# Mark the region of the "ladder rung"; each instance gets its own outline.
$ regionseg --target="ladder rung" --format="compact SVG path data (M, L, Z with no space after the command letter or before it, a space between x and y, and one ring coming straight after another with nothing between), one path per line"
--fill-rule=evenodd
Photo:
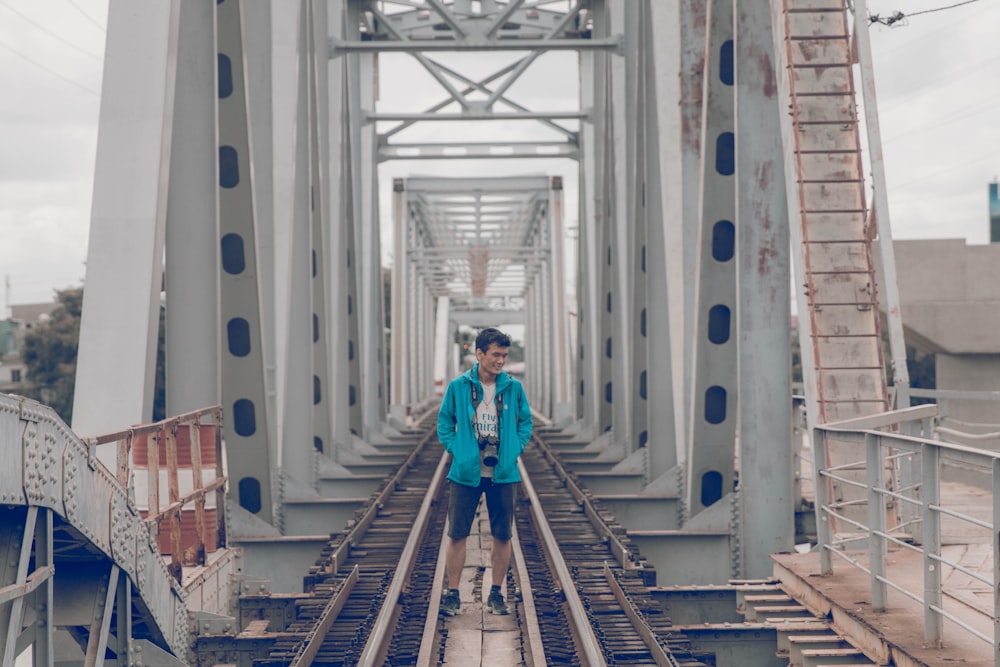
M792 70L799 69L816 69L821 68L826 69L838 67L842 67L846 68L851 66L851 62L825 62L817 63L813 62L809 63L791 63L787 66Z
M847 149L837 150L833 149L829 150L822 150L814 149L804 150L800 149L795 151L796 154L803 155L809 155L826 154L833 155L856 154L859 152L854 149Z
M810 305L815 308L820 308L830 306L861 306L872 307L876 305L874 302L868 301L867 302L861 301L856 302L810 302Z
M852 127L852 128L857 126L857 122L854 118L846 120L842 119L836 120L814 120L810 121L802 120L795 120L793 124L800 127L805 126L843 126L847 125Z
M841 91L837 91L833 92L811 92L795 93L793 97L800 98L811 98L834 97L842 97L848 99L852 98L852 94Z
M818 41L842 39L848 39L850 35L838 34L834 34L832 35L790 35L786 38L792 41Z
M864 179L804 179L796 181L801 184L825 184L862 183Z
M868 270L846 271L811 271L807 270L806 274L810 276L835 275L868 275L874 272L869 268Z
M869 334L842 334L838 335L826 334L820 334L814 333L810 336L813 338L836 339L845 338L877 338L879 337Z
M805 243L813 245L824 245L849 244L866 243L866 239L842 239L820 240L812 240L806 239Z
M820 366L816 367L816 371L839 370L877 370L883 368L878 365L871 366L859 365L857 366Z
M819 402L827 404L849 404L853 403L874 404L879 404L884 405L888 403L888 401L881 399L859 399L855 400L849 399L823 399Z
M810 214L821 213L867 213L867 209L803 209L802 213Z

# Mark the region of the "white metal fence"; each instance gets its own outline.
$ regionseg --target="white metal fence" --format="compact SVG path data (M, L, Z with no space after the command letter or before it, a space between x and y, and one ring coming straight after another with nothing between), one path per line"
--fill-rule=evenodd
M890 588L923 605L925 640L933 647L944 643L945 620L949 622L949 641L952 628L968 637L974 637L992 646L995 666L1000 667L1000 561L997 530L1000 525L1000 452L923 437L934 433L938 411L937 405L925 405L892 412L817 426L813 436L818 539L822 573L833 574L835 560L865 571L869 575L872 607L876 611L887 611ZM993 600L982 611L982 623L976 623L976 614L956 614L954 605L945 605L942 576L959 572ZM956 499L953 487L941 482L944 462L982 471L987 487L973 503ZM989 550L991 568L973 567L943 555L943 540L946 535L950 542L976 543ZM888 556L890 549L915 551L922 559L922 582L896 571Z

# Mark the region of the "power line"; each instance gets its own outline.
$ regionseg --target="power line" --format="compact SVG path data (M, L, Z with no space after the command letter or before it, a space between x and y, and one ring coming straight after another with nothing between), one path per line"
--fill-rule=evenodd
M25 60L52 75L92 95L100 97L98 92L87 87L82 84L59 73L38 62L6 43L0 40L0 46L4 47Z
M980 0L965 0L965 1L953 4L948 6L925 10L920 11L909 14L910 17L925 14L948 10L961 6L973 3Z
M880 50L878 54L879 59L904 51L909 57L910 47L924 43L933 35L944 32L951 34L951 29L957 25L969 25L976 21L978 17L1000 8L1000 2L992 5L984 5L980 11L971 11L967 13L956 14L954 19L949 21L941 20L928 27L924 27L921 32L911 39L900 41L893 41L894 46L884 50Z
M924 80L907 94L902 96L892 98L892 101L884 105L880 105L880 110L885 110L893 108L920 94L923 89L941 82L947 79L947 85L961 80L963 78L975 74L977 70L988 65L992 65L995 61L1000 60L1000 55L979 62L973 65L966 65L958 69L950 70L932 80Z
M932 126L938 128L955 121L977 115L986 111L991 111L997 109L997 96L985 99L980 105L974 107L964 108L941 117L935 118L933 123L926 123L905 131L899 134L888 136L882 140L883 145L891 143L909 135L919 132L923 132L925 128Z
M46 27L38 23L18 10L12 7L4 2L0 2L0 5L21 18L28 23L48 34L59 41L80 53L101 62L102 58L100 56L93 54L74 44L54 33Z
M900 183L893 183L891 188L892 190L901 189L912 184L917 183L931 179L943 174L955 174L956 170L954 166L950 166L920 175ZM996 158L996 151L991 151L970 159L963 159L961 165L966 166L973 165L991 158Z
M868 19L871 24L878 23L890 27L899 22L911 17L948 10L974 3L980 0L965 0L951 5L905 14L898 10L889 16L884 18L877 14L870 15Z
M103 33L106 32L106 28L88 14L72 0L66 0L72 6L82 15L95 26Z

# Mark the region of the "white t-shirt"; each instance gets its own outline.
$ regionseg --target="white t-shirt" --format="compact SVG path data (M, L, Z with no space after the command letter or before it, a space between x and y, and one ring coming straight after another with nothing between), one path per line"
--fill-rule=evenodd
M483 383L483 397L476 409L474 426L478 439L489 437L499 439L499 433L495 400L496 392L496 383L487 385ZM481 463L481 477L493 478L493 468Z

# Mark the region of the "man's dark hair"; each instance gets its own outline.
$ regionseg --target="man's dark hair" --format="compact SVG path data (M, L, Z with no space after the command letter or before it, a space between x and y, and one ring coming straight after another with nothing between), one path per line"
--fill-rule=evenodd
M495 343L502 347L509 347L511 344L511 338L500 330L495 328L487 328L480 331L476 338L476 349L486 352L491 344Z

